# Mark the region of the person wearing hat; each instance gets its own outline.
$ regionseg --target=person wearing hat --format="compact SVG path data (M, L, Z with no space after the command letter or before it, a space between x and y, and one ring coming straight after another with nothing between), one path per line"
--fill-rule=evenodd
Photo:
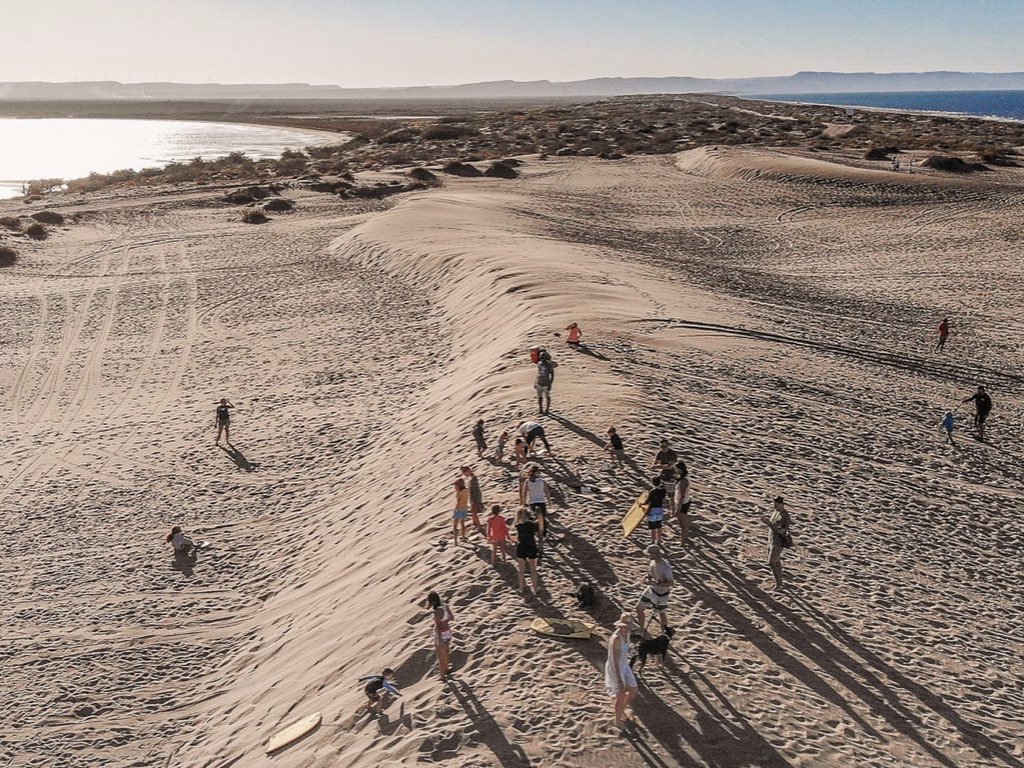
M621 727L626 719L625 711L637 693L637 682L629 663L631 653L630 634L634 626L632 618L628 613L623 613L614 625L608 644L608 652L605 669L605 682L608 692L614 699L614 718L616 727Z
M656 545L650 545L645 552L652 558L648 570L645 587L636 605L637 616L642 635L646 630L645 616L648 609L657 612L663 633L668 627L666 611L667 610L669 594L674 583L674 577L670 564L663 558L661 548Z

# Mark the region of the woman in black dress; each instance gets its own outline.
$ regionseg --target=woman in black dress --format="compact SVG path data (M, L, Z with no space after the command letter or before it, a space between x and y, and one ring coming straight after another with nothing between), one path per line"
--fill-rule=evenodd
M519 509L516 518L516 555L518 564L519 582L520 588L523 593L527 593L526 582L526 572L529 567L534 592L539 592L539 585L537 567L537 561L539 553L537 543L538 524L531 520L525 507Z

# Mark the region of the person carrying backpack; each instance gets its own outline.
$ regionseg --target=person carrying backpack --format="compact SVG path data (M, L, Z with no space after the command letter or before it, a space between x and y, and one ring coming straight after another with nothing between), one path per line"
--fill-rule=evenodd
M534 387L537 394L539 415L550 414L551 394L555 372L555 364L547 351L542 351L537 366L537 375Z

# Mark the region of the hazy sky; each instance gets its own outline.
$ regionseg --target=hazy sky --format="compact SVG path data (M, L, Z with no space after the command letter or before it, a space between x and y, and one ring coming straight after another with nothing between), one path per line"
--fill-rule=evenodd
M1024 27L1024 0L637 0L633 2L596 0L157 0L7 0L3 12L5 34L0 50L0 80L91 80L211 82L290 82L335 83L347 86L441 84L500 79L579 79L596 76L685 75L717 77L789 74L802 69L845 71L902 71L938 69L985 71L1024 70L1024 56L1016 36Z

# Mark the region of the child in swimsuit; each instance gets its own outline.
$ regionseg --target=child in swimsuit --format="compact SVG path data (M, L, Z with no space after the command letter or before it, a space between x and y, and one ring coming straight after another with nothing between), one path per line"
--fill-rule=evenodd
M510 437L508 430L504 430L499 437L496 450L496 457L499 462L503 461L504 450Z
M390 679L394 674L393 669L387 668L379 675L370 675L359 678L359 682L365 682L364 691L368 699L367 708L375 714L380 715L382 708L384 694L390 694L397 697L401 695L397 688Z

